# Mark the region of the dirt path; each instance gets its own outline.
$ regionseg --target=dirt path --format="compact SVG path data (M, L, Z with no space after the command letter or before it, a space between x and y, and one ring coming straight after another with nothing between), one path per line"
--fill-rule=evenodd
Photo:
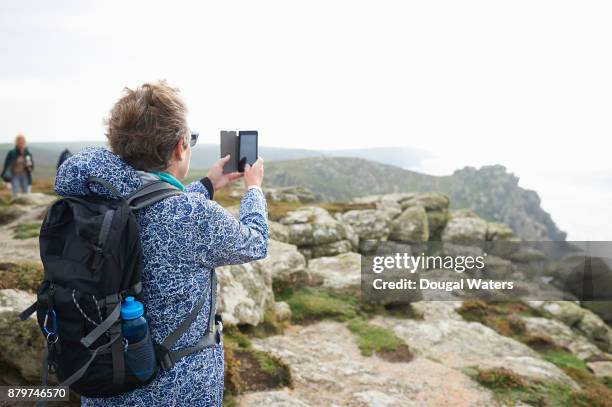
M26 260L33 261L40 261L38 237L20 240L14 238L14 228L21 224L37 222L41 222L41 217L45 210L46 204L38 205L25 206L19 205L17 207L24 212L18 218L7 224L0 227L0 262L17 262ZM52 201L50 198L46 201Z

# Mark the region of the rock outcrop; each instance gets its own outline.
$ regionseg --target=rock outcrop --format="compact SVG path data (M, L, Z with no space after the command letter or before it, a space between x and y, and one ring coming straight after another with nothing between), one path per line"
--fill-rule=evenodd
M218 280L218 293L217 312L221 314L225 323L232 325L246 324L255 326L263 322L265 311L274 307L274 295L272 289L272 277L270 272L255 263L220 267L216 269Z
M361 285L361 257L359 254L350 252L331 257L324 257L312 259L308 262L308 273L311 277L311 280L317 280L321 281L322 286L334 290L350 291L358 294Z
M304 326L297 326L282 335L253 340L253 346L278 356L292 368L294 388L243 395L240 400L240 405L246 407L267 405L274 406L310 406L314 405L337 406L414 406L445 407L451 405L461 407L495 407L500 406L491 392L481 387L459 370L448 367L429 358L419 356L409 363L394 363L378 357L366 357L359 352L355 336L342 324L331 320Z
M341 221L350 225L356 233L360 240L379 240L383 241L388 239L390 230L391 217L387 211L376 209L367 209L365 210L351 210L346 212L340 216Z
M288 239L289 243L296 245L304 255L308 258L334 255L347 252L355 248L358 243L358 237L350 225L341 222L331 216L327 210L317 207L304 207L297 210L289 212L285 217L281 218L279 222L287 227L288 231Z
M25 383L39 383L40 377L41 356L45 341L44 340L34 315L25 321L21 322L18 315L35 301L35 296L26 292L12 289L2 289L0 293L0 372L0 384L9 385L21 385Z
M373 322L391 329L421 355L431 358L449 367L458 369L476 366L483 369L500 368L506 368L521 376L539 380L557 382L578 389L578 385L560 369L551 363L542 360L536 352L525 345L510 338L501 335L480 323L463 321L459 316L449 318L445 302L432 302L423 321L378 317ZM440 310L441 316L436 316L438 307Z
M450 218L442 234L442 240L446 241L467 243L472 242L485 241L486 239L488 226L486 221L479 217L471 211L467 210L458 210L451 213Z
M390 240L414 242L417 241L428 241L430 234L427 213L423 207L419 206L412 206L404 210L397 218L393 219L391 226Z
M306 269L306 259L298 250L296 246L286 243L277 241L270 239L268 245L268 256L264 259L254 262L258 268L266 271L266 274L270 274L272 279L275 290L283 290L289 288L294 288L307 285L315 285L321 281L313 281L313 276L308 273Z
M267 200L277 201L310 203L315 201L315 197L314 193L310 190L306 188L298 186L288 186L290 187L274 188L265 188L264 191Z
M600 349L608 353L612 353L612 329L603 320L590 310L583 308L575 302L567 301L531 301L529 303L532 307L543 310L556 319L575 329L587 338Z

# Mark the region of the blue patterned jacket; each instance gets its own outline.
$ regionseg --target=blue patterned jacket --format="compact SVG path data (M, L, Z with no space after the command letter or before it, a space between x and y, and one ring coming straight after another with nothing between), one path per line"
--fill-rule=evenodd
M224 265L243 263L266 257L267 251L268 230L266 201L260 190L250 188L241 200L239 221L209 198L207 189L198 181L188 185L182 195L170 197L138 212L144 260L143 285L144 304L149 317L153 339L160 343L183 321L201 297L210 295L209 284L212 268ZM221 344L182 358L170 371L161 371L155 380L145 386L119 396L110 398L82 398L82 406L221 406L223 393L224 359L223 348ZM89 176L100 177L115 186L122 195L127 195L142 184L141 175L109 150L102 148L88 148L70 158L60 166L55 182L55 193L64 196L86 194L85 183ZM208 323L210 303L208 299L193 324L177 343L175 349L192 346L201 338ZM109 191L94 184L91 191L102 196L109 196Z

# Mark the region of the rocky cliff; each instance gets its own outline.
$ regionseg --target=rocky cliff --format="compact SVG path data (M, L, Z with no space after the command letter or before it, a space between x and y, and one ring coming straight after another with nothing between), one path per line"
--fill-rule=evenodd
M566 234L557 227L548 213L541 208L539 196L535 191L527 190L518 186L519 178L500 165L486 166L479 169L468 167L457 171L449 176L432 176L357 158L331 158L320 157L269 163L266 168L266 186L281 186L300 185L310 188L320 199L333 200L346 200L365 195L418 191L423 192L442 192L450 198L452 208L469 208L488 221L502 222L510 226L517 235L526 240L565 240Z

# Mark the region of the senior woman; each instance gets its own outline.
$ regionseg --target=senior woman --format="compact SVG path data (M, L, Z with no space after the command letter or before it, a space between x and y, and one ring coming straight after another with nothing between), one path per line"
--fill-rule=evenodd
M153 339L159 344L184 321L199 299L212 295L209 284L212 269L219 266L248 262L266 257L268 234L266 201L260 187L263 179L263 162L260 157L252 167L247 167L244 173L223 174L223 166L229 156L218 161L203 179L184 186L182 182L188 173L192 148L196 141L187 128L185 105L177 91L163 82L143 85L135 90L128 90L114 106L107 121L107 137L112 151L102 148L89 148L71 157L61 165L56 178L55 191L61 195L86 195L86 181L89 176L99 177L112 184L123 195L129 194L149 179L160 179L184 190L183 194L173 196L138 211L145 268L142 275L144 303L149 317ZM161 371L151 383L124 394L110 398L81 398L82 406L220 406L223 398L224 356L222 343L181 358L172 369ZM241 201L239 221L212 200L214 191L243 176L246 189ZM211 302L207 300L195 320L179 340L174 349L192 347L203 335L208 323L209 309Z
M15 140L15 147L7 152L2 173L2 178L7 182L11 183L12 197L15 198L21 193L25 194L30 193L32 181L32 173L34 166L32 155L26 145L26 137L22 134L18 134Z

